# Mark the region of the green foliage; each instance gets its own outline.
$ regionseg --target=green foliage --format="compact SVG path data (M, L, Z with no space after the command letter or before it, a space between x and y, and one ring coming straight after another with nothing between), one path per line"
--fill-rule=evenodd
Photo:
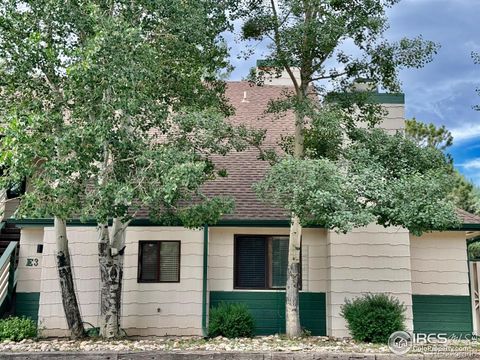
M467 249L468 253L468 258L471 260L479 260L480 258L480 241L474 241L469 244Z
M424 148L420 147L414 142L398 133L392 136L380 129L366 130L359 129L353 137L353 141L346 154L352 179L358 182L359 195L364 199L366 208L375 215L377 223L384 225L404 226L417 236L425 231L434 229L438 230L454 228L460 225L459 220L456 215L454 204L448 197L453 185L451 181L452 168L449 160L437 149L429 147Z
M363 342L382 343L387 343L389 337L394 331L405 331L405 315L406 307L396 298L387 296L386 294L368 294L362 297L358 297L352 300L345 300L345 304L341 308L341 316L345 318L349 330L354 340Z
M283 70L290 74L293 88L284 99L272 101L268 111L279 116L290 110L296 115L296 135L283 137L281 145L287 156L268 156L273 165L265 179L255 186L260 197L300 217L302 224L315 223L341 232L373 222L385 225L402 226L417 234L427 230L453 227L458 225L452 201L448 197L450 189L449 176L452 167L440 151L418 147L414 142L399 135L391 137L384 132L371 130L386 116L385 109L372 98L370 91L352 91L354 82L366 79L374 92L379 86L393 93L400 90L398 75L400 69L421 67L431 61L438 48L436 44L418 37L391 42L385 39L385 31L388 27L386 12L398 0L320 1L289 0L270 2L244 2L234 8L231 13L243 20L243 38L269 41L269 54L256 72L252 72L250 80L262 85L267 76L277 76ZM347 40L356 48L352 53L341 45ZM293 65L300 68L300 79L292 76ZM314 89L317 96L311 94Z
M339 109L331 106L327 107L322 111L318 111L318 109L314 109L312 105L308 105L303 108L302 112L307 113L311 121L310 127L305 132L304 137L304 145L307 156L313 158L326 158L334 160L338 158L342 151L342 146L344 138L344 134L342 130L342 119L345 118ZM282 147L289 155L293 154L294 135L283 137Z
M477 189L473 183L468 180L461 174L457 171L455 171L453 176L454 186L453 190L450 195L457 207L462 209L471 213L478 214L480 213L480 195Z
M459 221L455 214L454 204L447 198L452 189L451 166L441 151L430 147L423 148L400 134L391 136L381 129L355 129L349 133L350 141L334 158L298 159L287 157L274 164L266 177L255 186L257 193L264 199L283 207L288 211L299 215L304 224L313 223L344 232L373 222L386 226L404 226L415 234L434 229L446 229L459 226Z
M255 185L255 189L262 198L279 205L283 205L288 212L293 212L301 218L304 225L310 223L319 224L328 228L335 228L345 232L356 226L366 225L374 220L370 213L364 210L362 204L357 199L355 184L351 183L341 172L338 164L327 159L309 159L299 160L292 157L287 157L274 164L264 179Z
M26 317L10 317L5 319L0 319L0 341L7 340L20 341L24 339L29 339L37 337L37 326L34 320Z
M253 317L245 304L226 303L222 302L217 307L210 309L208 332L208 336L211 337L223 336L228 338L253 337L255 329L255 322Z
M445 126L437 127L432 123L428 124L423 123L413 118L405 121L405 133L421 146L428 146L437 148L441 150L444 150L449 147L453 144L453 137L451 133L447 130Z
M453 137L450 132L444 126L438 127L431 123L425 124L414 119L406 120L406 127L405 129L406 135L419 145L423 147L433 147L441 150L445 150L453 144ZM480 210L480 198L478 191L473 184L457 171L452 172L453 189L449 196L458 208L460 208L471 213L478 213Z
M287 68L296 64L302 68L302 84L298 84L304 91L311 83L319 87L318 81L333 81L336 86L345 89L355 78L368 78L391 91L399 90L398 71L403 68L418 68L431 61L438 48L437 44L424 40L420 37L402 39L397 42L388 42L383 35L388 27L386 11L399 0L333 1L329 0L312 1L289 0L285 1L266 2L252 1L236 2L230 14L243 20L242 33L244 40L268 40L271 50L266 59L275 67L262 67L262 74L258 73L251 79L262 83L263 75L275 72L278 67ZM357 50L349 52L346 48L339 45L349 40Z
M0 187L28 178L29 188L20 203L18 217L94 220L101 225L110 220L124 229L139 211L148 212L152 219L167 218L172 222L182 221L187 227L198 227L206 222L214 223L224 214L233 211L233 200L220 197L208 198L202 191L202 185L218 175L212 157L225 155L232 150L240 151L262 140L263 133L231 125L224 120L232 111L224 96L225 83L221 80L230 69L227 59L228 52L221 35L229 26L222 4L209 0L136 1L108 0L85 0L73 1L49 0L28 2L17 0L5 0L0 5L0 134L0 167L5 171L0 180Z
M98 327L91 327L85 332L86 336L95 338L100 336L100 328Z
M153 218L172 217L184 219L189 226L198 226L208 220L213 222L234 208L230 199L208 199L202 194L201 185L218 175L211 157L226 154L232 150L242 151L249 144L259 144L264 134L228 124L224 118L233 111L224 98L225 83L219 79L230 69L227 60L227 49L220 34L229 28L223 6L209 0L180 0L157 2L90 1L70 2L50 0L19 5L21 1L9 0L0 4L0 28L1 88L0 111L2 139L0 146L0 164L5 170L3 183L14 183L24 178L29 178L29 191L22 199L19 216L95 219L103 223L110 218L119 218L126 223L141 207L150 209Z

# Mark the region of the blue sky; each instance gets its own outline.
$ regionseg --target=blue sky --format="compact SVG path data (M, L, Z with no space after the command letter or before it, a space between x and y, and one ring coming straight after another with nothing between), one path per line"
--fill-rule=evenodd
M438 42L442 46L433 62L421 69L401 71L401 78L406 99L406 118L415 117L419 120L446 126L454 134L454 145L450 150L457 168L468 178L480 186L480 112L473 110L472 106L480 103L480 98L474 90L480 86L480 65L474 65L470 55L472 51L480 51L479 15L480 11L480 0L403 0L389 11L390 27L387 33L388 39L396 40L406 36L411 37L422 35L426 39ZM231 38L227 39L232 47L232 63L236 68L231 76L231 80L238 80L246 76L250 67L254 66L256 58L261 55L263 45L260 45L255 56L247 60L240 60L235 57L238 47Z

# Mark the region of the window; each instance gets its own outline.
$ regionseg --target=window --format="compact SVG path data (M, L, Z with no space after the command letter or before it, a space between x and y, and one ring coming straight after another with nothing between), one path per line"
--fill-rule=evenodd
M289 241L287 236L246 236L243 235L235 237L234 253L234 287L248 289L264 289L285 288L287 275L288 253L288 245Z
M139 241L139 248L138 275L138 282L180 282L180 241Z

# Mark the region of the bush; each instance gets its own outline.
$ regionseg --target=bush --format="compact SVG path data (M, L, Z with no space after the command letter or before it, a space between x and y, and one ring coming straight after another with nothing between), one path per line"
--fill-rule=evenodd
M468 251L469 259L472 260L476 260L480 259L480 242L478 241L477 241L470 243L468 246Z
M222 302L216 307L211 309L209 319L208 336L211 337L223 336L228 338L249 337L253 337L255 329L255 321L245 304L224 303Z
M394 331L405 331L405 315L406 307L396 298L388 296L384 294L368 294L362 297L351 300L345 300L345 304L341 308L341 316L344 317L353 339L364 342L381 343L387 343L389 337Z
M10 318L0 320L0 341L7 340L19 341L24 339L33 338L37 337L37 327L36 322L29 318L23 317L8 317Z

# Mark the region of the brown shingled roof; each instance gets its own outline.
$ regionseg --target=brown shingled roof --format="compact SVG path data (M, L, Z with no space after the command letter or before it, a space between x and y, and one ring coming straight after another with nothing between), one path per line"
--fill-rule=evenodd
M457 214L460 218L461 219L463 224L468 225L480 224L480 216L473 214L461 209L457 209Z
M235 198L235 212L225 217L226 219L245 220L286 220L290 218L283 209L277 208L260 201L252 189L252 185L264 176L269 166L268 162L257 159L259 154L258 149L250 149L239 153L233 153L223 157L217 157L213 160L219 168L226 168L229 177L218 179L204 186L205 193L209 195L227 195ZM294 117L291 112L279 118L269 114L264 114L270 100L285 97L287 92L293 89L285 86L252 86L247 82L230 82L225 93L236 110L235 115L228 120L235 124L242 124L259 129L267 129L264 146L275 146L283 135L291 134L294 130Z
M204 193L208 196L216 196L221 195L230 196L235 199L235 212L224 217L227 220L289 220L289 216L284 209L275 207L259 200L252 188L253 184L263 178L269 166L268 162L258 159L259 151L253 148L243 152L236 152L223 156L218 156L214 158L216 165L227 170L228 176L208 183L203 186ZM284 97L286 93L293 90L291 87L266 85L261 87L253 86L247 82L229 82L226 92L227 97L236 110L235 115L229 118L233 124L244 124L250 127L267 130L264 146L276 146L282 135L293 134L295 121L293 114L289 113L279 118L265 112L270 100ZM464 224L480 224L480 217L459 209L457 213ZM139 217L148 217L148 213L141 213Z

